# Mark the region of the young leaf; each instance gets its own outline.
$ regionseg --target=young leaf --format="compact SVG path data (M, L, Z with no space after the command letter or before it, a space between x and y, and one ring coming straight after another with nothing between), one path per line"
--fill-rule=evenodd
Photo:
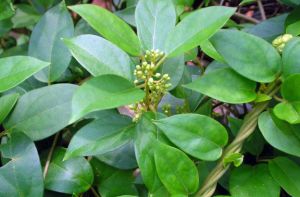
M241 197L251 197L255 196L268 197L279 197L280 193L280 188L278 184L274 180L269 173L268 168L266 164L261 164L253 167L245 165L234 169L231 174L230 179L230 192L232 196Z
M92 168L89 163L86 159L81 157L75 158L65 161L62 160L66 151L64 148L59 147L54 150L52 158L49 166L47 175L45 179L45 188L49 190L63 193L72 194L77 194L82 193L88 190L92 186L94 177Z
M199 45L203 41L208 39L221 28L234 13L236 9L235 8L231 8L219 6L211 6L213 7L204 8L196 11L190 14L181 21L169 35L166 41L166 51L169 57L176 56L185 52Z
M64 39L64 43L67 45L75 59L94 76L97 76L105 74L113 74L121 76L130 80L132 79L132 74L133 72L131 68L131 61L128 55L116 46L108 41L98 36L92 35L83 35L70 39Z
M67 68L71 60L71 55L67 48L62 41L61 38L65 38L72 37L74 32L73 22L64 2L63 0L62 2L49 10L44 14L38 23L34 28L30 40L29 49L28 54L31 56L51 63L50 67L43 70L35 75L37 79L43 82L52 82L58 79L63 73Z
M11 131L12 133L17 132L23 132L33 140L40 140L48 137L60 130L68 125L71 115L71 102L73 94L77 86L70 84L56 84L31 91L23 95L19 100L14 110L9 118L4 125L6 129Z
M300 38L294 38L288 42L285 46L282 53L283 70L283 74L284 78L286 78L291 75L293 74L300 73L300 58L298 58L298 54L300 53Z
M113 75L101 75L90 80L86 82L81 86L77 90L74 95L72 103L72 109L73 113L71 122L75 121L87 114L95 111L114 108L126 105L132 104L141 100L144 98L144 92L136 87L129 81L119 76Z
M197 169L193 161L188 158L183 152L177 149L159 142L156 145L154 151L155 164L159 178L170 193L174 195L185 195L193 193L197 190L199 182L199 178Z
M258 123L260 130L262 133L267 142L274 147L286 153L300 157L300 135L299 131L300 127L299 125L291 125L284 121L280 120L274 116L275 115L270 112L265 112L260 115Z
M42 171L39 159L38 153L34 144L25 134L21 133L12 133L9 141L5 144L1 144L0 148L3 158L11 159L8 163L0 168L0 183L1 187L0 192L0 196L8 196L13 197L26 196L43 197L44 187L43 180Z
M2 0L0 3L0 11L1 9L0 16L0 21L5 19L9 18L14 15L15 11L14 7L11 1L12 0Z
M269 162L269 165L268 165L270 173L276 182L288 193L292 196L300 196L300 166L298 165L294 162L286 157L277 157Z
M235 30L223 30L215 34L210 40L216 49L223 57L230 67L234 69L238 73L251 80L260 82L265 83L270 82L275 80L279 73L281 69L281 61L280 57L278 53L272 45L262 39L247 33L241 31Z
M136 56L140 55L140 44L138 38L132 29L121 19L112 13L105 9L95 5L85 4L77 5L69 7L72 11L77 13L84 19L99 33L105 38L118 46L125 51L132 55Z
M140 0L137 6L135 16L137 27L138 35L142 45L145 50L154 49L158 49L164 51L164 48L166 39L170 33L175 27L176 21L176 13L175 8L171 0L163 0L165 1L157 0Z
M279 118L279 119L284 120L290 123L291 124L295 124L300 123L300 102L294 102L290 103L286 102L288 103L280 103L275 106L273 110L275 115Z
M199 159L204 160L209 160L209 161L218 159L222 153L222 147L226 145L228 137L226 130L222 125L213 119L202 115L194 114L182 114L180 115L176 115L166 118L155 121L155 123L173 143L189 154Z
M129 143L130 139L129 138L133 127L131 119L125 116L121 115L112 115L94 121L88 124L79 130L73 137L69 145L68 149L66 153L65 160L71 157L82 156L86 156L103 154L109 152L111 152Z
M12 109L17 101L19 97L19 94L15 93L14 94L10 94L0 97L0 107L1 105L0 112L0 124L2 123L4 119L5 119Z
M231 103L245 103L250 102L256 99L256 95L255 90L256 85L255 82L249 80L241 76L230 68L226 67L224 68L220 68L205 74L191 83L184 85L184 87L207 95L213 98L224 102Z
M49 63L41 61L37 59L31 57L23 56L10 56L12 57L1 58L0 61L0 92L3 92L12 88L16 86L31 76L49 65Z

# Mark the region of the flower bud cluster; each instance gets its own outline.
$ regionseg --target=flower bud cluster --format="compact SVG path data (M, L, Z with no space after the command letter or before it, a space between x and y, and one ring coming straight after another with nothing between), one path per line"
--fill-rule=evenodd
M160 60L162 60L164 53L157 50L153 50L149 51L146 51L146 53L142 59L141 65L136 65L134 72L136 79L134 82L137 86L143 87L146 93L146 97L140 103L136 104L134 108L135 114L134 121L137 121L143 112L154 109L156 108L161 99L166 93L168 89L172 85L169 83L170 79L169 74L163 74L156 72Z
M286 34L282 35L278 37L274 40L273 40L272 44L278 51L278 52L282 53L283 49L284 48L286 43L291 39L293 38L293 35L289 34Z

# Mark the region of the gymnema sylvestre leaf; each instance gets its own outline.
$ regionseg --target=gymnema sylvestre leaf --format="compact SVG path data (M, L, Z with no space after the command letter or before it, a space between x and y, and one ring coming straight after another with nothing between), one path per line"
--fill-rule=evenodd
M118 75L131 80L132 78L133 69L131 69L131 61L129 56L124 52L112 43L98 36L92 35L83 35L70 39L64 39L64 43L67 45L75 59L94 76L97 76L105 74L113 74Z
M67 48L62 41L61 38L68 38L73 36L74 30L73 22L64 2L64 1L52 8L46 12L34 28L30 39L28 55L51 63L49 67L35 75L37 79L43 82L52 82L57 80L63 73L67 68L71 60L71 55Z
M57 84L33 90L21 96L14 110L11 115L8 119L4 124L5 128L11 132L23 132L27 135L33 140L40 140L50 136L67 126L71 117L71 103L74 91L78 86L70 84Z
M208 117L202 115L194 114L183 114L179 115L174 115L174 116L158 120L154 122L164 133L173 143L179 147L184 151L199 159L204 160L216 160L221 156L222 152L222 147L226 145L227 141L227 133L225 128L221 124L214 120Z
M82 5L77 5L68 7L73 11L77 13L85 20L99 33L105 38L121 48L122 49L132 55L136 56L140 55L140 43L136 35L129 25L128 25L121 19L112 13L103 8L95 5L84 4Z
M75 93L72 102L72 118L70 122L73 122L84 116L91 112L119 107L122 106L132 104L141 100L144 98L144 92L137 88L129 81L124 78L114 75L101 75L90 80L81 85Z
M280 57L278 53L272 45L262 39L247 33L241 31L233 30L221 30L213 36L210 40L215 48L229 65L232 68L238 73L247 78L251 80L264 83L268 82L272 82L278 75L281 70L281 62Z
M1 58L0 61L0 92L3 92L12 88L16 86L31 76L49 65L49 63L41 61L37 59L31 57L21 56L10 56L12 57Z
M3 158L12 159L8 163L0 168L0 186L1 184L0 196L28 196L43 197L44 189L43 179L41 166L38 153L36 148L34 144L25 134L21 133L12 133L10 138L8 142L0 146L0 150Z

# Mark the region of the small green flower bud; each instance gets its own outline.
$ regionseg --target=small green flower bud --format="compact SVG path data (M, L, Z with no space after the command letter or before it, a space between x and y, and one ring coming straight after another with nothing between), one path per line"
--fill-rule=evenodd
M293 35L289 34L285 34L283 35L282 35L278 37L274 40L273 40L272 44L280 53L282 52L284 47L285 47L285 45L289 40L293 38Z
M161 74L160 73L156 73L155 76L157 78L161 77Z

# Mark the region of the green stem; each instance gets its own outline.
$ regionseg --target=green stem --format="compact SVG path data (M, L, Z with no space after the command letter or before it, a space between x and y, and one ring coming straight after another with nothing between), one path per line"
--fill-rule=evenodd
M207 177L201 189L197 192L196 197L210 197L214 194L217 184L218 180L224 175L229 168L230 165L224 166L224 159L234 153L239 153L241 150L244 142L254 131L257 125L259 115L268 107L269 101L265 101L267 102L262 102L255 105L251 112L247 114L241 127L237 135L230 145L228 145L224 151L222 156L215 168L213 169ZM269 96L273 96L279 90L281 82L277 81L271 84L270 84L266 92Z

